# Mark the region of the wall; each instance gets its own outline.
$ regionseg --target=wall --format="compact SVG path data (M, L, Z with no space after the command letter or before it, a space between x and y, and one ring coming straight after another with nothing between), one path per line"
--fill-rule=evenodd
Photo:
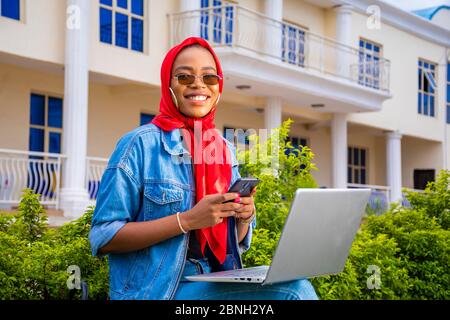
M54 63L63 64L64 60L65 36L65 1L55 0L42 0L38 1L24 1L25 5L22 9L23 14L22 21L18 22L16 20L0 17L0 52L6 52L16 55Z
M370 30L366 28L366 17L357 13L353 13L353 40L354 46L358 46L359 36L383 45L383 56L391 61L391 93L394 97L385 102L381 111L376 113L350 114L350 120L354 122L368 125L387 130L398 130L403 134L424 138L437 141L442 141L444 137L445 109L445 52L444 48L382 23L381 30ZM418 85L418 58L424 58L440 65L437 72L438 86L438 93L436 107L436 118L421 115L417 113Z

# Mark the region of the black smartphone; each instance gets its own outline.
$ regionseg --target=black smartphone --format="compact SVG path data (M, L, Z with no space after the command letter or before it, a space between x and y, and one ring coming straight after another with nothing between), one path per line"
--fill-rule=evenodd
M229 193L239 193L241 197L249 197L253 189L260 181L259 179L255 178L240 178L235 181L235 182L230 188L228 192Z

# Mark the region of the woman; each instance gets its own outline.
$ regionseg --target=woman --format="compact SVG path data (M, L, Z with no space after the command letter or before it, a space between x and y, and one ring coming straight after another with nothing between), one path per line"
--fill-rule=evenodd
M251 197L241 197L237 194L226 192L240 176L232 145L220 136L214 127L215 112L223 89L223 77L221 67L217 57L207 42L200 38L189 38L168 52L162 64L160 114L149 124L133 130L120 139L111 157L102 179L92 223L90 238L93 255L109 255L111 299L255 299L317 299L314 289L308 281L295 281L279 285L263 286L256 284L234 284L199 282L189 282L183 277L198 273L242 268L241 254L250 247L252 231L255 226L254 190Z

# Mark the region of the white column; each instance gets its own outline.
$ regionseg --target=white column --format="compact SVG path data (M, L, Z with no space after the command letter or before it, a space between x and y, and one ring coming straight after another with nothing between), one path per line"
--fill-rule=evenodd
M348 46L352 46L352 7L346 4L335 7L336 15L336 41L341 44ZM351 62L352 54L349 50L342 46L338 46L336 50L336 68L337 74L347 78L350 77L350 66Z
M264 112L265 128L269 130L280 127L282 122L282 99L279 97L270 97L266 99L266 104Z
M262 142L267 139L271 133L272 129L279 128L282 123L282 99L279 97L267 97L264 114L265 127L263 131L260 131L260 138ZM267 154L271 159L271 170L267 172L276 176L278 175L279 163L279 140L277 134L271 141L271 154L268 153L269 150L259 150L262 152L267 152Z
M332 160L332 188L347 188L347 119L347 114L343 113L334 113L331 123L331 138Z
M401 141L402 135L397 131L393 132L386 132L386 153L387 183L390 188L390 201L394 202L402 200L402 175L401 152Z
M195 11L193 12L187 13L179 17L181 23L174 23L178 26L177 29L172 31L172 35L173 33L177 39L177 42L181 42L183 40L188 37L194 36L199 37L200 35L200 11ZM201 9L201 0L180 0L179 6L180 12L184 12L193 10L197 10ZM210 3L211 7L213 1L211 0ZM211 27L213 22L210 22ZM209 18L212 19L212 17Z
M88 65L90 10L91 0L67 0L67 7L68 17L73 14L73 24L68 24L66 28L65 63L65 80L63 126L63 140L62 149L67 158L63 161L62 174L62 186L60 196L60 206L66 217L75 218L81 216L84 212L89 201L88 193L85 187L87 143L88 105L88 88L89 84Z
M281 57L282 30L282 25L278 22L270 20L265 20L265 29L266 34L263 38L263 52L272 56L278 61ZM269 17L278 21L282 21L283 17L283 0L265 0L264 5L264 14Z

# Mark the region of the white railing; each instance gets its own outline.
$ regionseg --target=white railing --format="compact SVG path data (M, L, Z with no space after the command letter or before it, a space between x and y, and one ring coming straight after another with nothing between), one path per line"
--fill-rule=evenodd
M349 80L362 86L389 92L390 61L379 57L376 61L370 61L364 58L363 54L359 49L348 46L326 37L319 35L293 24L276 20L256 11L233 4L227 4L221 6L205 8L170 14L169 19L172 46L189 36L199 36L207 40L215 47L226 47L244 49L308 71L325 75L331 75Z
M88 190L90 199L91 201L95 201L97 197L98 192L102 176L107 166L108 160L109 159L103 158L91 157L87 157L86 160L86 189Z
M0 149L0 204L5 205L17 205L20 201L20 199L23 189L30 188L36 193L40 195L40 202L44 205L54 205L59 210L59 198L61 175L61 169L62 161L65 156L60 154L47 153L4 149Z
M389 208L390 198L390 187L385 186L361 184L347 183L348 188L367 188L372 190L371 195L368 202L368 206L374 211L378 214L381 214Z

